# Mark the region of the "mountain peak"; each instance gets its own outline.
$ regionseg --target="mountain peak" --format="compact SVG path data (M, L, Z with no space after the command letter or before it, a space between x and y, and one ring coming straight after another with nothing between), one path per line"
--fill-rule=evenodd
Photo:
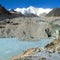
M47 8L43 9L45 8L38 8L31 6L30 6L26 8L16 8L15 11L20 12L23 14L28 13L26 14L31 13L38 15L39 17L40 15L40 14L44 13L48 13L53 9Z
M29 5L28 9L34 9L36 7L30 6Z

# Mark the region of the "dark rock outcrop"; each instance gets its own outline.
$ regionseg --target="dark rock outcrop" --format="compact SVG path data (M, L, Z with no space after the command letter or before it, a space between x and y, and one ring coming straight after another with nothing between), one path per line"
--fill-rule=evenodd
M0 6L0 15L8 14L9 16L10 12L6 9L4 9L6 8L1 5Z
M53 10L49 12L46 16L58 16L56 17L60 16L60 8L54 8Z
M12 17L11 13L4 7L0 4L0 21L5 21L7 19L11 19Z
M14 11L14 9L12 9L9 11L4 7L0 4L0 21L5 21L6 19L10 19L18 17L23 17L25 16L21 13L17 13L19 12Z
M51 32L49 28L46 28L45 31L48 37L51 37Z

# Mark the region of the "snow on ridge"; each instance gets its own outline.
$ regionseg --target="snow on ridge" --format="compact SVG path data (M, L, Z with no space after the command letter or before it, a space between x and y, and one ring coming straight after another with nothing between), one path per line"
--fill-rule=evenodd
M43 13L48 13L53 9L47 8L43 9L45 8L36 8L32 6L27 7L29 8L16 8L15 11L20 12L23 14L28 13L32 13L38 15L38 16Z

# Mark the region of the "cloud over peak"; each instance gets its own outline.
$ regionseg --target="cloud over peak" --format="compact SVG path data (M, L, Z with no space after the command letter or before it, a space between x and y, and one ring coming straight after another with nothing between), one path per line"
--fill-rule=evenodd
M38 8L31 6L27 7L29 8L16 8L15 11L20 12L23 14L30 13L32 13L38 15L38 16L43 13L48 13L53 9L47 8Z

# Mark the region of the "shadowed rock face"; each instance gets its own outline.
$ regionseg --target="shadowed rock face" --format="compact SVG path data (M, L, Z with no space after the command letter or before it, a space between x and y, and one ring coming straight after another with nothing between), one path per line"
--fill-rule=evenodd
M60 8L54 8L53 10L49 12L46 16L58 16L56 17L60 16Z
M18 13L12 9L9 11L4 7L0 4L0 21L5 21L6 19L10 19L18 17L24 17L24 15L20 13Z
M0 6L0 15L7 14L9 15L10 14L8 10L6 10L1 4Z
M6 21L4 20L9 19L13 18L13 17L10 12L6 9L5 10L5 6L4 8L1 4L0 7L0 21Z

